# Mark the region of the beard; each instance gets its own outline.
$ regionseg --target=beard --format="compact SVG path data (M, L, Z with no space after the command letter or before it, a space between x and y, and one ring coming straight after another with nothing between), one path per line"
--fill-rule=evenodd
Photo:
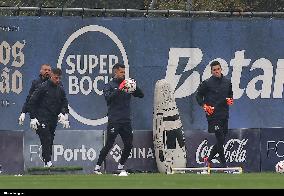
M120 84L124 79L125 81L125 77L121 77L123 78L117 78L117 80Z

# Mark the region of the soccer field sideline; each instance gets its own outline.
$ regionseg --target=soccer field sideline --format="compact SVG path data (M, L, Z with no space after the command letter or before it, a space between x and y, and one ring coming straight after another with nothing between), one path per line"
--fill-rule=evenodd
M283 181L284 175L275 173L248 173L233 175L235 174L226 174L216 173L208 175L192 174L194 173L168 175L155 173L148 174L144 173L145 174L131 174L127 176L116 176L111 174L99 175L90 175L92 174L84 175L25 175L21 176L5 175L0 175L0 188L3 189L232 189L245 188L268 189L283 189L284 185Z

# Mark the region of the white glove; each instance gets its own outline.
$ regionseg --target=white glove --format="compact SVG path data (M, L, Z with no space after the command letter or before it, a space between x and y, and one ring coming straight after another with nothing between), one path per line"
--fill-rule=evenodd
M70 128L70 124L68 118L68 114L63 115L61 112L58 116L59 120L57 121L63 125L63 128Z
M33 119L31 119L30 126L34 132L35 131L37 130L39 125L40 125L39 121L35 118Z
M64 121L68 120L68 116L67 115L67 120L65 116L65 114L64 116L61 112L58 116L58 122L62 124L64 123Z
M25 113L21 113L20 117L19 118L19 125L23 125L25 118Z
M63 127L64 128L70 128L70 124L68 120L66 120L62 123Z

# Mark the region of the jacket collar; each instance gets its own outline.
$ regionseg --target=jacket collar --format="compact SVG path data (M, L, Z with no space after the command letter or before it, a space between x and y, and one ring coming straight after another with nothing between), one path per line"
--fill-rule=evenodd
M123 80L123 79L114 78L113 76L112 80L116 83L120 84Z

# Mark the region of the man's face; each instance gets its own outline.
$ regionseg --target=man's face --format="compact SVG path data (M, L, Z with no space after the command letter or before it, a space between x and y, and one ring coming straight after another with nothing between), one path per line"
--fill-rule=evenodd
M52 68L48 65L42 65L41 67L40 74L45 78L46 78L50 77L51 69Z
M125 78L125 68L119 68L114 70L115 72L115 76L114 77L118 79L124 80Z
M212 66L211 69L211 74L216 77L220 78L222 74L221 75L222 69L220 65L214 65L216 66Z
M50 79L55 85L58 85L59 84L61 80L61 76L58 75L51 72Z

